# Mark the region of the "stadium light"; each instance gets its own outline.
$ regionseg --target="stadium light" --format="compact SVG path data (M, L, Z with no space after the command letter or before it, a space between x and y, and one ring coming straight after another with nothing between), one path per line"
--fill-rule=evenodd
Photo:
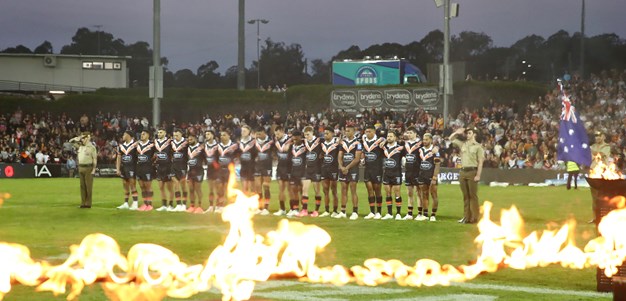
M257 24L257 88L261 87L260 86L260 71L261 67L260 62L260 39L261 41L260 34L260 24L268 24L270 20L260 19L253 19L248 21L249 24Z
M449 112L449 96L453 94L450 65L449 63L450 33L450 19L453 17L458 17L459 7L458 3L451 3L450 0L434 0L435 5L439 7L443 6L444 10L444 40L443 71L443 75L440 79L443 87L443 106L444 104L443 113L444 125L447 124Z

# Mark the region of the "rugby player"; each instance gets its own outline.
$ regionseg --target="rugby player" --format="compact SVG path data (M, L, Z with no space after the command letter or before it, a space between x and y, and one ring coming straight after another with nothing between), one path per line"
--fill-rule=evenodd
M336 215L335 218L346 218L346 208L349 189L352 199L353 211L349 218L352 220L358 219L358 197L356 191L359 173L359 165L362 152L362 145L358 138L355 135L355 128L352 124L345 127L345 137L341 145L338 156L339 166L339 180L341 183L341 212Z
M402 179L402 171L401 162L404 155L404 146L398 143L398 137L396 131L390 130L387 134L387 142L384 147L383 176L383 183L386 195L387 214L381 218L383 220L392 219L393 217L392 207L393 197L395 197L396 212L395 219L398 220L403 220L401 215L402 201L400 190Z
M125 199L123 204L117 207L119 209L123 209L138 210L138 198L135 179L136 175L135 174L137 155L136 147L137 143L133 140L134 133L130 131L125 131L122 137L123 142L118 145L118 152L116 160L116 174L122 178L122 182L125 194ZM132 194L132 205L129 206L128 202L130 194Z
M385 143L385 138L376 136L376 128L372 125L370 125L365 128L365 134L362 139L363 149L363 155L365 163L364 174L364 179L368 194L368 201L370 209L370 213L363 219L381 219L382 200L381 187L383 171L383 147Z
M172 182L171 167L171 158L172 152L171 145L171 141L167 136L167 132L161 127L157 132L157 136L154 140L155 151L153 160L155 165L156 176L162 200L162 206L155 210L158 211L166 211L174 208L174 194ZM167 202L169 197L169 203Z

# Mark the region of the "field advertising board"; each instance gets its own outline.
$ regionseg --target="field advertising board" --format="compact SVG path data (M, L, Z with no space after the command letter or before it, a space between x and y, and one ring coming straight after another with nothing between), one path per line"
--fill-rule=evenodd
M342 110L348 113L357 114L363 111L372 109L394 111L405 111L421 109L434 113L442 113L443 109L443 103L436 89L428 88L417 88L413 89L395 88L387 89L339 89L332 91L330 97L331 109L336 110Z

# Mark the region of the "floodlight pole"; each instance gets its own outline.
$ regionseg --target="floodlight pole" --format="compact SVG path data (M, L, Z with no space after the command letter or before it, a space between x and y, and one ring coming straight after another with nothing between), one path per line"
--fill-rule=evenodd
M160 123L160 108L159 89L159 85L163 86L162 85L162 81L159 81L162 73L160 67L161 66L160 51L160 0L153 0L153 66L152 71L153 69L154 74L152 74L153 111L153 127L156 128Z
M580 73L581 79L584 78L584 58L585 48L584 44L585 34L585 0L582 0L581 19L581 33L580 37L581 41L580 42Z
M255 24L256 22L257 28L257 88L260 88L260 76L261 72L260 57L260 40L261 42L260 33L260 25L261 23L265 24L269 23L269 21L264 19L253 19L248 21L249 24Z
M444 0L444 44L443 67L443 115L444 125L447 125L449 112L449 93L452 88L448 86L451 82L449 79L450 75L449 68L449 60L450 38L450 0Z
M237 89L241 91L245 90L245 0L239 0L239 8L238 31L238 66L237 71Z

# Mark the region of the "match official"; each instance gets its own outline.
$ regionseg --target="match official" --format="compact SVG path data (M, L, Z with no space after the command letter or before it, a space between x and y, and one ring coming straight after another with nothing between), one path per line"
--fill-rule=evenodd
M97 151L95 147L91 142L91 137L89 132L83 132L80 136L72 138L69 142L73 144L78 150L78 171L80 180L81 198L81 204L78 208L91 208L92 204L93 181L93 177L95 173L97 162Z

